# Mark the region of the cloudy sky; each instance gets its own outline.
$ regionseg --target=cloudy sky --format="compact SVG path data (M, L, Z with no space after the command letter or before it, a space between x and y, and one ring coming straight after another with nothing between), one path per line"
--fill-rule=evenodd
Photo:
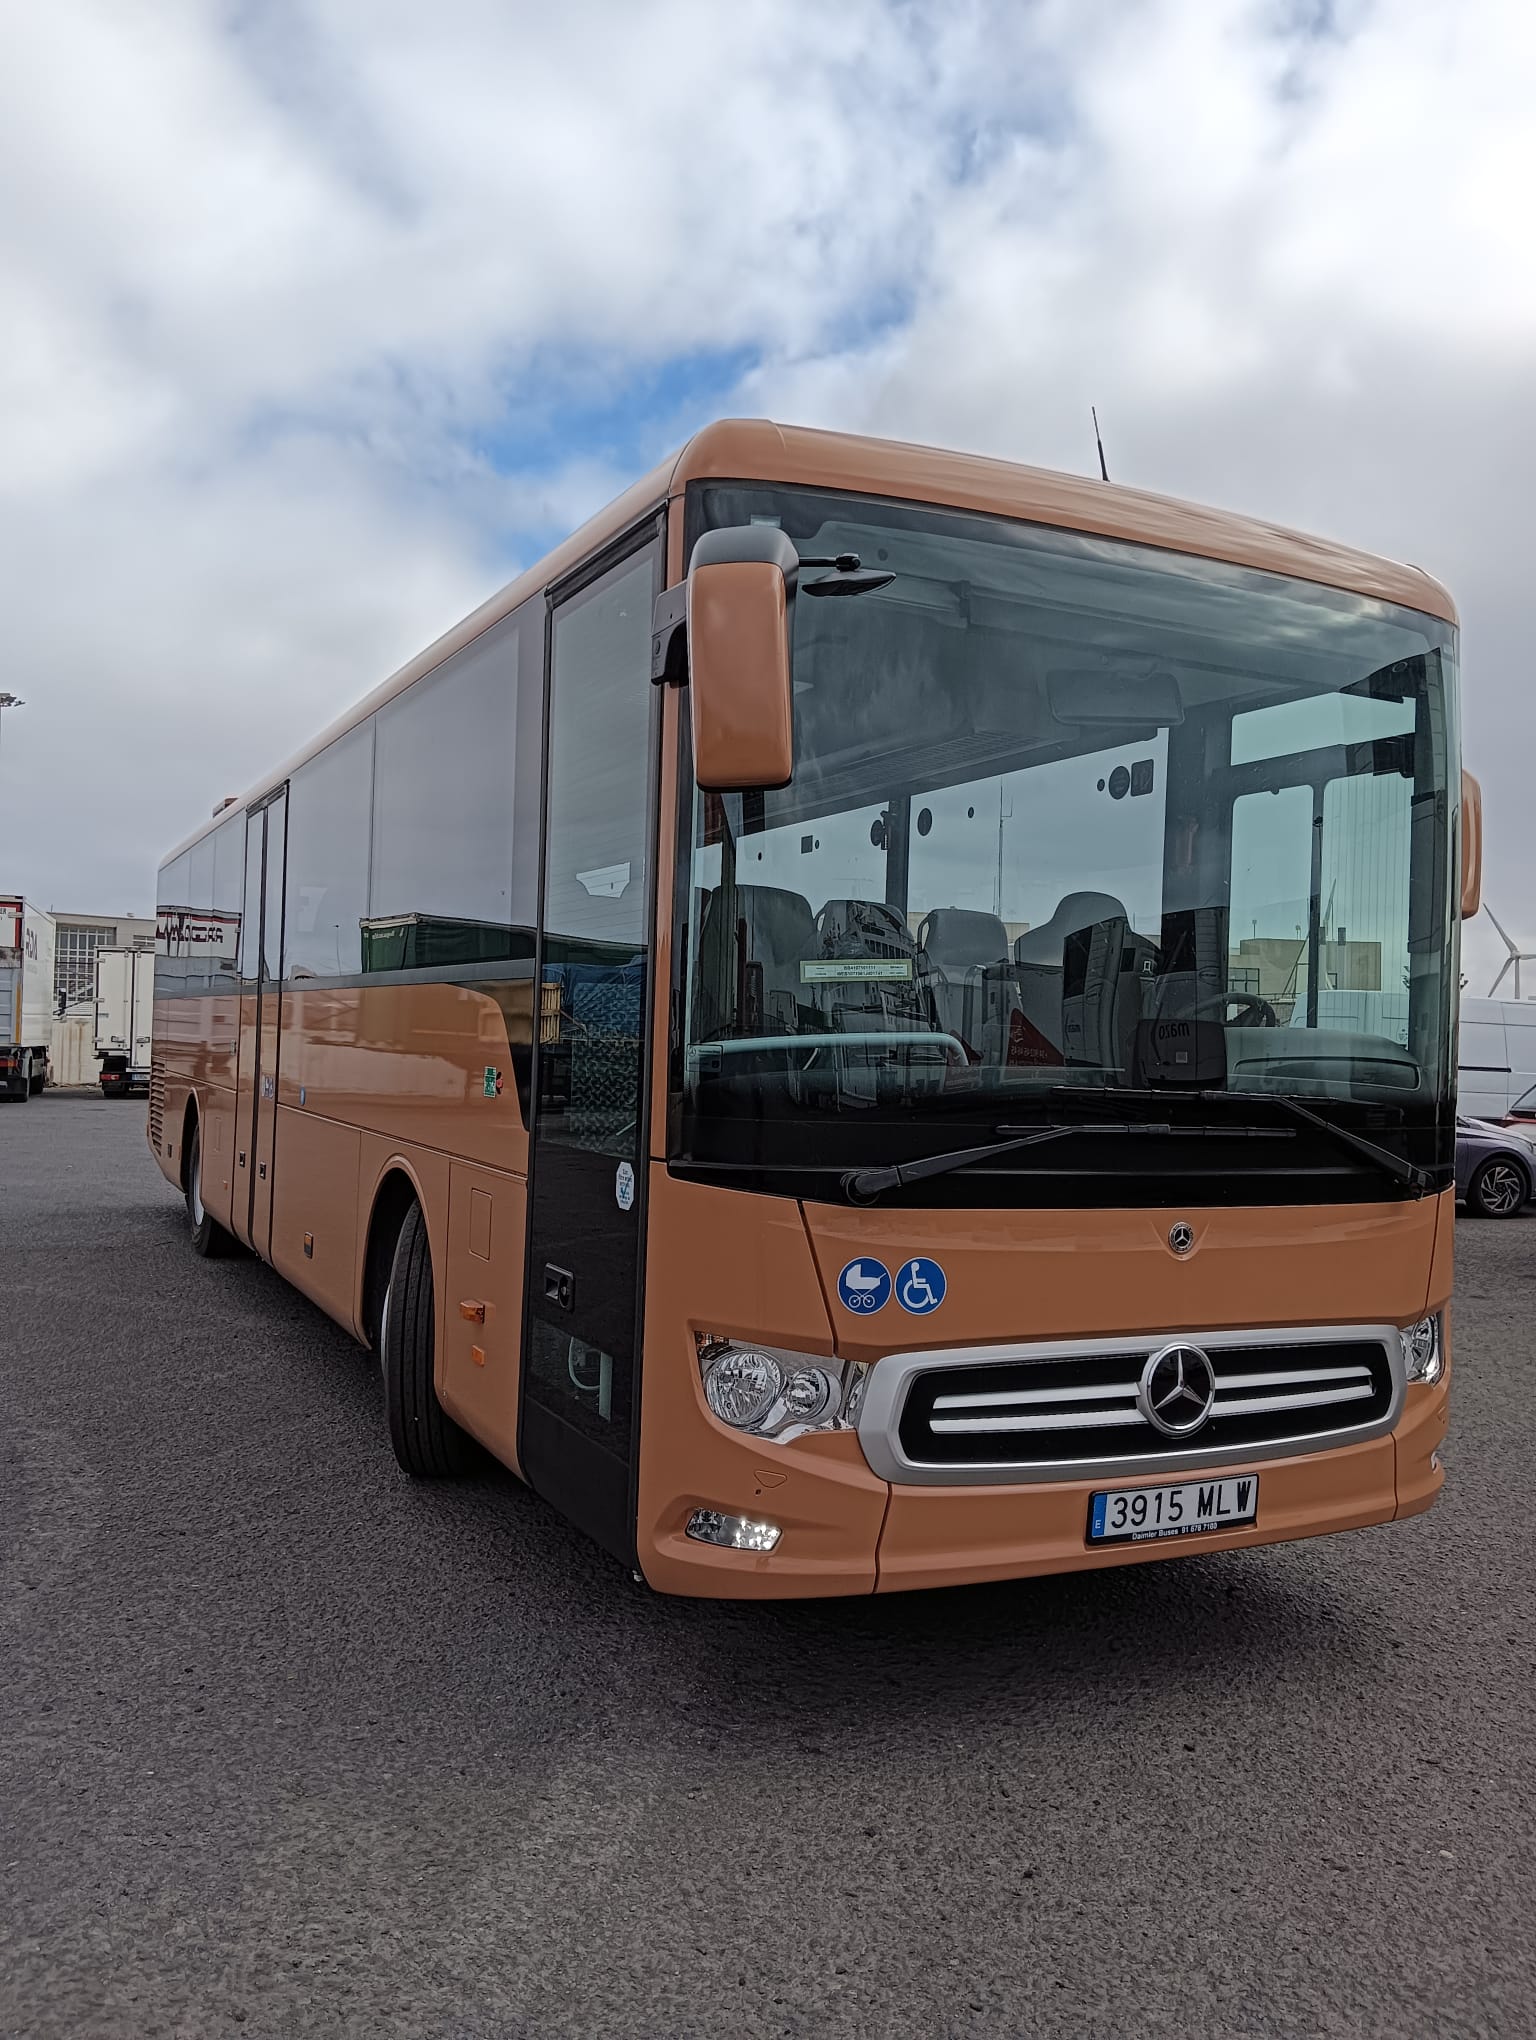
M1087 406L1097 402L1115 479L1249 510L1421 563L1453 587L1464 619L1466 756L1486 788L1489 898L1509 926L1536 943L1536 681L1527 652L1536 426L1536 14L1518 0L948 0L650 0L648 5L489 0L10 0L0 92L0 684L25 696L0 745L0 884L64 909L143 910L159 852L711 416L742 412L932 441L1080 470L1092 464ZM1468 942L1477 980L1496 941L1484 925Z

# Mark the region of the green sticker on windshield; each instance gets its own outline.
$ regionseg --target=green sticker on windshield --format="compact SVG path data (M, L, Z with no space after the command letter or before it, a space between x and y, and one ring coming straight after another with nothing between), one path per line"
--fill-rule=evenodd
M914 972L911 959L856 959L802 961L800 965L800 979L802 983L888 981L910 981Z

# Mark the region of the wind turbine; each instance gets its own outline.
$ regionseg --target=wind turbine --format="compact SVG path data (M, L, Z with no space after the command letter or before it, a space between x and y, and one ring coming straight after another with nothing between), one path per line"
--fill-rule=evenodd
M1517 1002L1521 1000L1521 962L1536 962L1536 951L1521 951L1488 908L1488 917L1504 943L1508 952L1505 962L1492 984L1488 996L1495 996L1506 975L1513 969L1513 988L1514 998Z

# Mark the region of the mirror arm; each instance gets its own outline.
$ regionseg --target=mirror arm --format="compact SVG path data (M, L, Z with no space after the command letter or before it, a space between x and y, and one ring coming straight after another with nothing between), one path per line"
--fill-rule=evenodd
M686 685L688 677L686 618L687 614L687 583L683 582L661 592L654 603L651 656L651 679L654 684Z

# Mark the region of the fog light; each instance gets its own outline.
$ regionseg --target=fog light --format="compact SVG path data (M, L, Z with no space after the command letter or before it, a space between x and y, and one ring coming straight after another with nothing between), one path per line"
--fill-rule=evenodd
M727 1548L755 1552L768 1552L773 1550L782 1535L779 1526L763 1521L757 1521L708 1509L693 1511L686 1527L686 1535L692 1539Z
M1440 1316L1435 1314L1423 1318L1401 1332L1406 1378L1409 1383L1431 1385L1438 1381L1443 1370L1443 1357Z

